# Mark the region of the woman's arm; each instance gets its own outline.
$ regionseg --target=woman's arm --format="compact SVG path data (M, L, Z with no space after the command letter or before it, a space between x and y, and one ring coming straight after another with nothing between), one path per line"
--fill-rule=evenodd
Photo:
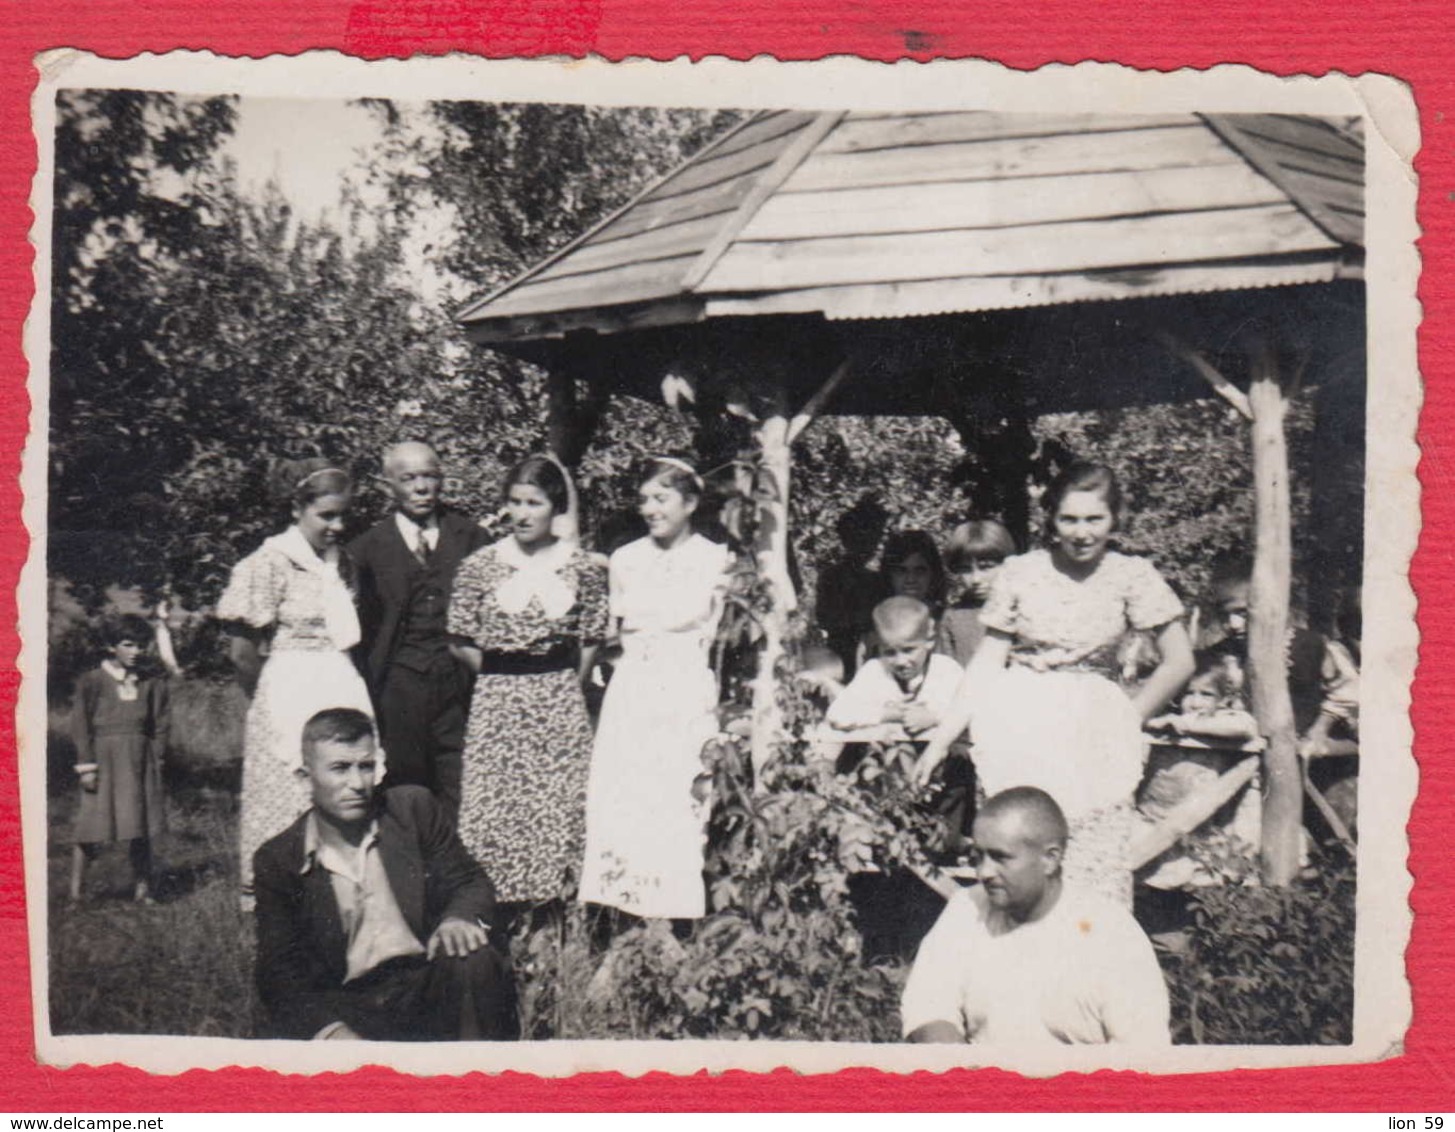
M584 690L589 684L591 675L595 667L597 655L600 646L595 643L581 646L578 669L578 679Z
M927 784L940 763L947 757L950 746L971 723L976 705L976 692L986 681L1005 668L1013 641L1011 635L995 629L987 629L961 680L953 701L916 763L914 778L918 786Z
M449 650L454 659L466 667L472 675L478 676L483 663L483 650L472 641L467 638L459 636L452 636L448 643Z
M235 668L235 675L240 687L249 698L254 696L264 659L261 649L261 639L256 635L234 628L229 631L229 656Z
M1194 673L1195 667L1191 642L1186 629L1179 619L1168 623L1159 630L1156 638L1161 660L1157 667L1131 698L1143 720L1149 720L1177 693Z

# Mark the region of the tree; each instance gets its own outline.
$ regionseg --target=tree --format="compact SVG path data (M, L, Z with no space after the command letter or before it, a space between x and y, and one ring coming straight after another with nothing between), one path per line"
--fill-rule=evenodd
M63 91L58 93L52 253L50 569L70 579L91 604L108 583L156 582L160 570L155 547L145 535L163 526L166 510L159 491L185 451L185 438L164 410L173 378L156 345L167 337L168 308L154 300L158 278L208 245L214 229L215 154L234 121L233 99L196 99L139 91Z

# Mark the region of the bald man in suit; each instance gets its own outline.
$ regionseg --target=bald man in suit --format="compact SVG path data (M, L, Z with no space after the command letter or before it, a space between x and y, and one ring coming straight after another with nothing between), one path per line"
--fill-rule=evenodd
M489 541L487 532L475 521L445 506L441 499L442 470L437 454L426 444L412 442L395 445L384 454L383 473L395 501L395 512L354 540L347 548L357 567L365 671L375 706L387 764L386 789L401 785L426 786L456 815L460 801L461 761L472 679L449 652L446 619L454 576L462 560Z

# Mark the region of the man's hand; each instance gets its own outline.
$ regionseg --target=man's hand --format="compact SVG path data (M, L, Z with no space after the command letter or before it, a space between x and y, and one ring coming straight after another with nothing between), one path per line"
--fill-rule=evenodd
M463 958L487 944L489 936L487 929L477 923L459 919L448 919L442 921L430 938L426 946L427 959L433 960L441 953L450 957Z
M99 775L97 770L86 770L79 773L79 785L84 792L91 793L97 793L99 784Z
M345 1023L341 1023L328 1032L324 1040L363 1040L361 1036Z

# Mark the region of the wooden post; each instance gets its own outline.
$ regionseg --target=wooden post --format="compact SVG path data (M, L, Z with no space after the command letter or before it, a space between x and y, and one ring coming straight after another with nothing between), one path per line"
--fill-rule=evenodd
M1284 424L1287 411L1287 399L1270 345L1263 343L1254 354L1248 400L1252 415L1252 449L1255 502L1255 554L1249 600L1248 660L1253 712L1268 744L1264 755L1261 864L1265 884L1289 885L1298 870L1302 803L1302 783L1297 751L1297 737L1287 679L1286 647L1291 587L1291 514L1288 453Z
M1302 781L1285 655L1291 596L1292 525L1288 452L1285 429L1288 399L1270 343L1258 342L1250 356L1250 387L1246 396L1205 358L1169 334L1156 334L1168 349L1188 363L1251 422L1255 507L1255 555L1249 597L1248 666L1253 713L1267 744L1264 752L1261 866L1265 884L1287 886L1297 873L1301 835Z
M593 331L578 331L568 336L566 344L548 368L546 376L547 408L546 418L547 446L567 467L575 467L588 447L609 398L609 384L603 373L605 349L600 337ZM586 391L584 404L579 395L579 388L584 384Z
M564 359L548 368L546 376L547 408L546 417L547 446L566 464L573 465L580 455L576 450L576 426L577 406L575 368L568 359Z
M789 507L791 464L790 422L786 394L780 387L771 410L762 417L756 432L763 474L773 487L769 498L761 499L756 550L758 563L770 597L763 625L764 635L753 692L751 760L756 777L774 756L774 744L784 731L778 699L777 668L783 657L789 616L797 604L788 565Z

